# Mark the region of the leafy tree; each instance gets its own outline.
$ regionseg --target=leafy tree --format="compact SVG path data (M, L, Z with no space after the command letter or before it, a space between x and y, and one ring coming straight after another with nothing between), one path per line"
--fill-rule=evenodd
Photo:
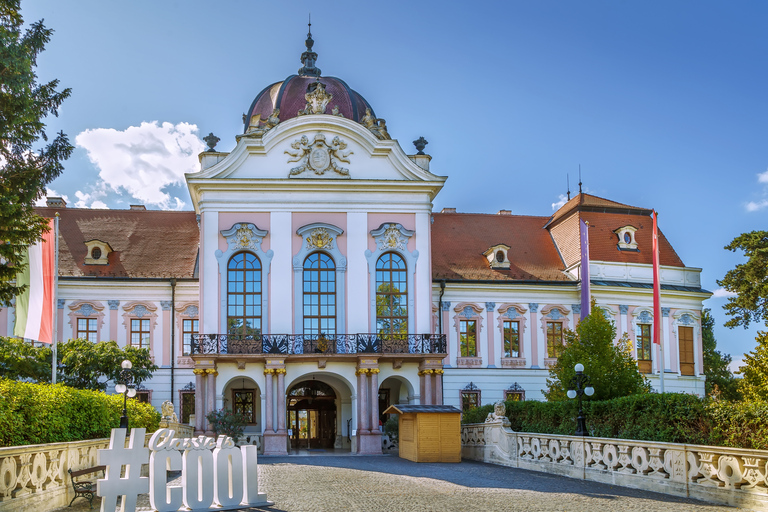
M243 415L236 413L229 409L219 409L221 410L211 411L206 417L211 427L214 432L215 436L224 435L231 437L236 441L242 436L246 425L246 420Z
M736 237L725 249L732 251L742 250L748 259L746 263L739 264L732 270L728 271L722 280L717 281L718 285L730 292L736 293L737 297L729 297L724 308L731 317L724 325L731 328L741 325L746 328L752 321L768 323L768 231L753 231Z
M735 373L743 375L739 386L745 400L750 401L757 401L768 402L768 332L759 332L756 340L757 344L756 348L744 357L745 366L743 366Z
M63 383L72 387L78 388L105 391L108 381L116 381L119 377L122 361L128 358L132 363L132 374L136 386L151 377L152 373L159 368L152 361L148 349L129 346L121 349L115 341L106 341L94 343L84 339L72 339L67 342L59 344L60 368Z
M566 393L575 374L574 366L578 363L584 364L584 375L588 375L595 390L593 400L606 400L624 396L650 392L650 385L647 379L639 372L636 361L632 358L628 336L623 336L619 344L614 343L616 331L614 323L609 321L593 301L592 312L576 326L576 331L565 330L565 346L556 363L550 370L550 377L547 381L548 389L544 393L548 400L553 401L567 400Z
M48 143L43 120L48 114L57 115L57 109L70 94L70 88L57 92L58 80L53 80L45 84L38 84L35 70L38 56L50 39L52 31L39 22L33 23L22 33L23 19L19 12L19 0L0 0L0 302L7 302L24 290L14 283L15 275L22 267L22 255L25 248L40 239L47 230L47 220L35 214L33 206L35 201L44 194L46 185L59 176L63 169L62 161L69 157L74 148L62 132L46 145L36 151L33 145L41 138Z
M18 338L0 337L0 377L16 380L29 380L42 383L51 381L51 364L52 352L49 347L36 347L31 343Z
M728 367L732 360L731 356L716 350L717 343L714 334L715 321L709 308L702 311L702 334L704 373L706 378L705 389L706 396L716 396L728 400L737 400L739 397L738 382Z

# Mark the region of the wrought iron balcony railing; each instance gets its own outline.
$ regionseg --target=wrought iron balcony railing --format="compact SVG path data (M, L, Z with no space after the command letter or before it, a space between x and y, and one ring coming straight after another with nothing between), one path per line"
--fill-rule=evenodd
M390 354L437 354L446 352L446 336L442 334L404 334L400 335L360 334L315 335L267 334L241 335L235 334L193 334L191 342L191 354L346 354L367 353Z

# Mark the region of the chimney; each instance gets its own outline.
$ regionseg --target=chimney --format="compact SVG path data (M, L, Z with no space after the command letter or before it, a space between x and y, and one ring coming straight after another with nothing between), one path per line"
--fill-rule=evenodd
M145 205L130 205L130 210L133 211L145 211L146 209Z
M441 211L441 213L456 213L456 208L443 208Z
M502 215L511 216L512 214L511 210L499 210L498 213L498 215Z
M62 197L47 197L46 200L46 206L51 207L62 208L66 208L66 203Z

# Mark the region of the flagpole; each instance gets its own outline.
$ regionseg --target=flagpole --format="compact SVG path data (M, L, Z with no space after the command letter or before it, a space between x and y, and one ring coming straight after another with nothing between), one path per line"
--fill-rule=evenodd
M53 318L52 329L52 384L56 384L57 380L57 338L58 334L57 329L58 292L59 238L59 225L60 215L56 211L54 222L54 274L53 303L52 314Z
M660 379L660 391L664 394L664 380L665 364L663 342L661 335L661 324L662 320L661 316L660 297L660 262L659 258L658 221L658 214L654 209L653 214L653 245L652 249L653 253L653 288L654 330L654 342L659 345L660 356L658 364Z

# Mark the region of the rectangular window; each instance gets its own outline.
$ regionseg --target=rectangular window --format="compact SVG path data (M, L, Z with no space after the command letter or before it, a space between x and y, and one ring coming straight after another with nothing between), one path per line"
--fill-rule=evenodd
M504 334L503 332L504 346L504 357L509 358L515 358L519 357L519 321L504 320L503 324Z
M693 344L693 328L680 326L678 330L680 365L681 374L690 376L695 375L694 353Z
M462 411L464 412L468 411L473 408L480 406L480 391L462 391L461 394Z
M149 319L131 319L131 323L130 344L135 347L140 348L149 348L150 340L150 323Z
M239 414L243 416L248 424L256 424L255 415L254 390L250 389L236 389L232 391L233 395L233 411L235 414Z
M191 343L193 334L198 334L199 330L199 319L184 319L182 322L183 344L183 355L189 355L191 352Z
M637 337L637 359L644 361L651 361L651 324L639 324L637 327L636 339Z
M563 346L563 339L562 322L547 322L547 353L549 358L558 358L562 352Z
M77 318L77 338L81 339L85 339L93 343L98 342L97 335L97 319L93 318Z
M525 401L525 391L509 391L508 389L505 393L505 401Z
M138 402L150 404L150 392L148 391L137 391L136 394L135 398Z
M476 320L459 320L460 338L460 353L461 357L476 357L477 352L476 349Z

